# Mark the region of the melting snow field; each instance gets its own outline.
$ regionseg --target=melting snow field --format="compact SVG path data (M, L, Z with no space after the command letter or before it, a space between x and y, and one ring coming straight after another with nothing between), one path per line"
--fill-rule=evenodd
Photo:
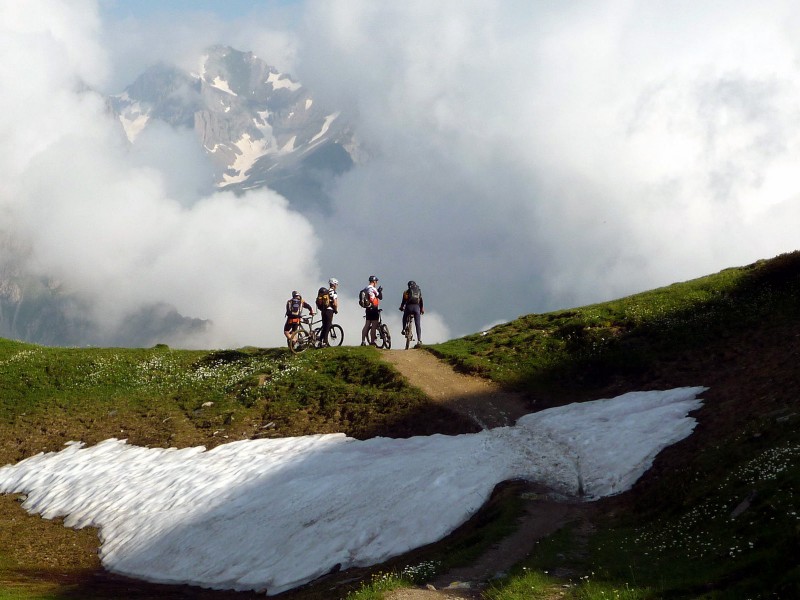
M574 404L527 415L512 426L455 436L436 435L403 439L375 438L363 442L338 434L233 442L207 451L202 447L179 450L134 447L114 438L88 448L73 442L58 453L40 454L0 469L0 493L27 493L23 508L46 518L66 517L65 525L78 528L91 525L100 528L102 563L108 570L153 582L194 584L208 588L264 591L272 595L306 583L340 565L342 569L370 565L444 537L474 514L488 499L496 484L516 477L539 482L571 495L582 491L588 500L625 491L648 469L659 450L688 436L697 422L687 414L701 406L702 386L662 391L634 392L612 399Z

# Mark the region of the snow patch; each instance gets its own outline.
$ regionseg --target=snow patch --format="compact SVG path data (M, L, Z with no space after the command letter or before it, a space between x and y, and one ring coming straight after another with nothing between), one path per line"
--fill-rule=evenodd
M328 130L333 121L341 114L337 112L333 114L326 116L324 122L320 131L314 137L309 140L309 143L312 143L323 136Z
M233 91L230 88L227 81L223 79L219 76L216 76L211 85L215 88L220 90L233 96L237 96L237 94Z
M139 102L134 102L127 107L120 113L119 118L129 142L133 143L143 130L149 121L149 114L142 110ZM129 99L127 93L124 93L125 99Z
M270 72L267 78L266 82L272 84L274 90L281 89L288 89L291 91L295 91L301 87L301 84L294 82L287 78L283 79L283 75L279 73Z
M311 98L307 98L305 102L305 110L309 110L313 103L313 101Z
M280 153L289 153L295 150L296 137L298 136L294 135L285 143L283 147L280 148Z
M256 160L267 153L268 149L268 143L264 138L258 139L252 139L248 133L244 133L234 146L238 151L237 156L233 164L229 168L237 173L234 176L227 173L223 174L223 180L219 185L220 188L234 183L238 183L246 179L246 172L252 167Z
M697 423L688 414L702 405L697 396L707 388L692 387L661 391L636 392L615 398L558 407L522 417L515 426L455 436L436 435L403 439L377 438L360 441L338 434L232 442L207 451L202 447L178 450L129 446L124 440L110 439L88 448L72 441L60 453L43 453L0 469L0 493L26 493L23 509L47 518L65 517L65 525L73 527L99 526L102 564L110 571L158 583L184 583L219 589L254 590L276 594L310 581L334 569L375 564L446 536L473 515L487 501L497 483L518 477L539 482L572 495L583 489L589 500L625 491L649 468L658 451L688 436Z

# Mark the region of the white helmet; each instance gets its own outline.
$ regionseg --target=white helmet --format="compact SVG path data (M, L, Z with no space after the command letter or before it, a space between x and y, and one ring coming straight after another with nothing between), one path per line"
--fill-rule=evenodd
M339 283L337 279L335 278L330 278L328 281L329 286L337 286Z

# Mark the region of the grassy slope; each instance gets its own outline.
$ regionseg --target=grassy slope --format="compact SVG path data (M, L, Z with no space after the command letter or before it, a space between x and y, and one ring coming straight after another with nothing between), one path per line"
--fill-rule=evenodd
M164 447L213 446L233 440L341 431L358 438L456 433L472 429L473 425L430 403L419 391L408 387L396 372L382 362L373 348L330 349L293 356L284 349L250 349L216 352L176 351L163 346L150 349L53 349L0 339L0 466L43 451L57 451L70 439L92 444L110 437L125 438L132 444ZM67 592L78 598L119 598L119 578L98 576L96 532L76 532L25 514L14 497L0 495L0 599L4 589L17 589L25 599L40 591L56 598ZM126 596L165 598L167 586L151 586L125 583ZM198 592L199 596L180 589L175 597L226 597L212 592Z
M601 504L596 534L583 541L584 551L575 554L576 538L567 532L539 545L529 567L579 575L593 573L592 582L609 590L635 589L638 597L789 597L798 590L798 501L794 495L800 473L800 435L797 431L798 345L800 338L800 254L796 253L612 302L541 315L529 315L489 331L436 346L431 350L463 370L478 373L527 392L535 409L575 400L606 397L630 390L691 385L709 385L695 435L661 454L654 467L630 493ZM378 359L374 349L348 348L291 356L284 350L247 349L222 352L186 352L161 347L145 350L101 349L55 349L0 340L0 465L78 438L90 443L114 436L142 445L179 446L203 444L210 447L233 439L337 431L360 437L470 431L470 425L432 406ZM96 538L92 531L75 532L24 514L13 497L0 497L0 589L19 589L23 597L119 597L121 588L128 597L249 597L129 582L99 573L95 556ZM326 587L299 592L302 598L330 598ZM437 552L449 556L455 547L449 540ZM436 556L436 548L413 558ZM468 526L464 536L475 537Z
M800 253L792 253L767 261L607 303L543 315L530 315L487 332L443 344L434 350L461 369L483 374L531 392L539 408L560 404L571 398L607 397L635 389L660 389L684 385L709 385L704 407L695 414L699 424L692 437L660 454L652 470L626 495L601 503L602 514L583 552L574 553L576 537L565 533L539 546L528 567L590 577L590 584L613 596L695 598L800 598L800 405L797 394L800 378Z

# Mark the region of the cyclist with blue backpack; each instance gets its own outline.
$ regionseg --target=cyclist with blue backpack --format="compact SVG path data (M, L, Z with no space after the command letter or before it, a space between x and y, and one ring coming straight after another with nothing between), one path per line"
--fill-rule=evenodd
M403 292L400 310L403 311L403 334L405 334L406 328L411 326L411 319L413 318L416 330L417 340L415 348L419 348L422 344L421 335L421 316L424 312L423 300L421 290L415 281L411 280L408 284L407 290Z
M304 300L298 291L292 291L292 297L286 302L286 322L284 328L284 333L287 340L287 345L291 348L302 318L302 312L304 308L308 310L312 318L315 314L312 306Z

